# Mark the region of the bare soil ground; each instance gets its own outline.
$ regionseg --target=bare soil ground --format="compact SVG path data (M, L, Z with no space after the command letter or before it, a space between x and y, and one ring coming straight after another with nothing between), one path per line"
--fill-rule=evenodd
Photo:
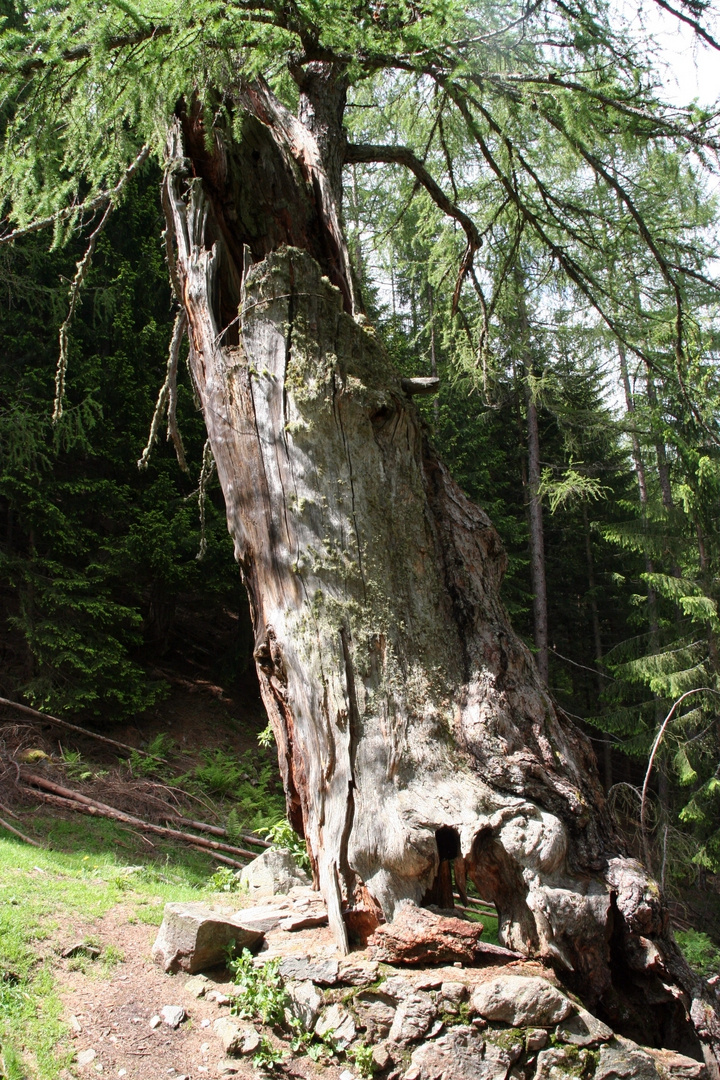
M60 943L65 947L88 937L122 950L125 958L108 977L74 969L73 959L62 960L57 971L65 1013L81 1062L85 1050L96 1054L86 1065L75 1064L66 1077L90 1077L99 1073L128 1080L158 1080L162 1077L198 1080L226 1075L227 1061L212 1026L217 1017L229 1015L229 1006L194 996L185 989L188 974L165 975L150 957L157 928L132 922L132 909L120 904L100 919L67 928ZM453 966L427 969L397 969L398 973L423 985L439 986L442 980L460 979L472 986L501 972L543 976L555 981L554 976L539 963L517 962L500 968L462 969ZM267 936L267 946L272 955L327 957L338 956L328 928L315 928L297 932L275 930ZM337 1080L348 1068L347 1062L314 1063L308 1057L293 1057L289 1052L278 1073L304 1080ZM188 1017L175 1031L163 1023L153 1029L149 1023L167 1005L182 1006ZM221 968L207 973L212 988L224 993L229 989L230 975ZM257 1080L260 1075L248 1059L235 1059L236 1075L247 1080ZM290 1047L265 1028L263 1034L286 1052ZM366 951L357 951L357 958L368 958Z
M76 941L89 937L121 949L126 959L117 965L110 976L94 975L91 970L73 970L73 960L61 961L57 974L65 1009L65 1019L71 1030L78 1055L94 1049L96 1057L86 1065L75 1065L69 1076L90 1076L100 1073L129 1080L156 1080L160 1077L189 1076L195 1080L204 1076L218 1076L217 1065L224 1055L212 1028L212 1022L229 1011L226 1007L191 995L184 990L187 974L165 975L149 956L158 928L128 921L132 911L120 905L99 920L74 927L68 937ZM164 1023L152 1029L149 1022L167 1005L181 1005L187 1013L187 1018L175 1031ZM222 989L228 978L224 970L208 973L216 978L218 988ZM240 1076L257 1076L249 1063L239 1062Z

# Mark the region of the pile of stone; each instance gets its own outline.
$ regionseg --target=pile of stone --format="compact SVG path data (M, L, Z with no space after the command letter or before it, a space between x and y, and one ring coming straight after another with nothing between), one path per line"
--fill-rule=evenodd
M343 958L329 955L333 947L323 943L302 953L288 949L288 931L322 925L325 917L321 899L309 886L293 886L287 896L272 896L264 905L238 911L196 904L168 904L153 955L169 971L195 971L222 961L229 941L256 951L256 966L277 958L286 998L286 1034L302 1031L331 1049L335 1063L348 1064L344 1080L353 1080L359 1071L354 1063L364 1054L366 1071L371 1047L373 1071L385 1080L587 1080L709 1080L704 1064L672 1051L644 1048L619 1036L562 991L551 971L496 947L483 952L470 924L454 927L458 921L416 909L405 911L364 950ZM226 1057L219 1073L233 1073L233 1060L256 1052L264 1036L259 1024L242 1023L231 1015L215 1020L214 1033ZM203 995L212 984L198 975L184 986L191 996ZM232 993L218 996L218 1003L232 1003ZM455 939L464 959L453 959ZM417 967L419 960L434 966Z

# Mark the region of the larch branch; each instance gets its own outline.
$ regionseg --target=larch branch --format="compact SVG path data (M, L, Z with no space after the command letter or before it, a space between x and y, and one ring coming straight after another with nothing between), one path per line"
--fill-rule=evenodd
M456 311L463 280L472 267L474 254L483 243L473 220L445 194L423 163L409 148L400 146L367 144L350 144L346 149L345 164L376 163L399 164L410 170L435 203L445 214L458 222L465 232L467 239L467 248L461 264L454 292L452 308Z

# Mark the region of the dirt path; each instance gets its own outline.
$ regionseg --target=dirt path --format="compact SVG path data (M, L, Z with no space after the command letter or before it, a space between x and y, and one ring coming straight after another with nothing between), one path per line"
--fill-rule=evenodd
M184 989L188 974L166 975L151 959L151 949L158 927L127 921L132 911L123 905L111 909L103 918L74 925L66 934L65 948L84 939L98 939L105 949L111 945L122 951L125 958L106 976L89 961L84 970L73 970L79 962L71 958L60 960L56 975L65 1009L64 1018L70 1027L75 1047L75 1063L65 1077L89 1077L99 1074L131 1080L150 1080L230 1076L218 1066L226 1059L211 1024L219 1017L229 1015L229 1006L193 996ZM153 1029L149 1023L167 1005L183 1006L188 1017L175 1031L163 1023ZM301 1062L290 1058L281 1069L285 1074L310 1080L321 1074L306 1057ZM260 1075L247 1060L236 1060L236 1075L246 1080L257 1080ZM308 945L305 933L293 933L287 952L306 953ZM208 973L213 987L223 993L228 987L228 974L221 969ZM336 948L314 930L313 952L331 952ZM321 1071L326 1080L334 1080L346 1067L324 1066ZM85 1062L90 1050L95 1052L92 1060Z

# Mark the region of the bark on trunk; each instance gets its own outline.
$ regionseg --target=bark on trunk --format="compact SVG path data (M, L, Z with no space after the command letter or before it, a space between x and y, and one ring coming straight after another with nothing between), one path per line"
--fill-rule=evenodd
M438 879L467 875L499 910L502 941L512 950L549 959L581 995L617 1024L635 996L625 1029L670 1042L699 1051L686 1018L692 1008L704 1041L720 1045L711 999L674 949L657 885L617 847L589 743L553 706L529 653L510 628L498 595L506 558L487 515L465 497L429 444L421 421L373 330L362 316L354 317L345 259L310 133L255 90L242 95L247 112L237 141L218 129L211 152L196 117L185 115L170 134L164 201L176 249L175 278L188 316L192 369L226 501L228 524L250 599L255 631L255 654L262 695L275 732L291 822L306 838L336 939L347 949L347 925L390 920L405 901L421 905ZM649 987L656 1005L650 1022L642 994Z

